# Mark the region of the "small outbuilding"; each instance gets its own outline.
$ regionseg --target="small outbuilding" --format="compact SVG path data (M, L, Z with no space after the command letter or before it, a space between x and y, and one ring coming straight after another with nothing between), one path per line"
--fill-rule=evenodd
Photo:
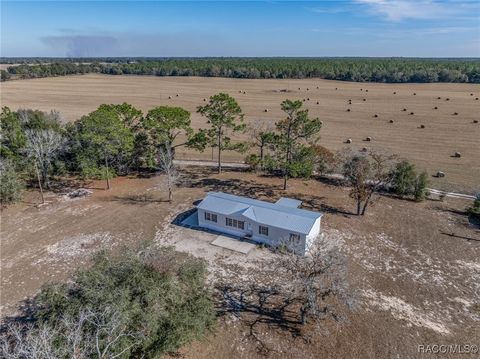
M276 247L284 245L295 251L298 255L304 255L320 233L322 213L300 209L301 201L289 198L281 198L275 203L267 202L220 192L209 192L205 198L197 205L198 226L205 228Z

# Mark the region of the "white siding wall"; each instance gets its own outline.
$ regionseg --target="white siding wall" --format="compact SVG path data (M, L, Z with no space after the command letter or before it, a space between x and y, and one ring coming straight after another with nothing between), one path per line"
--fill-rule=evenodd
M306 237L306 248L308 249L312 245L315 238L319 235L321 227L321 217L319 217L315 222L311 229L309 234Z
M289 245L298 255L304 255L306 251L320 231L320 217L315 223L308 235L290 231L270 226L268 226L268 236L262 235L259 232L259 227L261 224L240 216L228 216L210 211L208 212L217 214L217 222L205 221L204 209L198 209L198 218L199 226L220 232L236 236L245 236L249 231L249 222L251 225L252 240L275 247L281 244ZM226 217L240 220L245 222L245 226L243 231L233 227L226 226ZM300 240L298 244L293 247L289 244L290 233L299 234L300 236Z
M244 219L236 216L224 216L226 215L216 213L212 211L207 212L217 214L217 222L207 221L205 219L205 211L202 209L198 209L198 221L200 226L206 228L221 232L227 233L236 236L245 236L247 228L247 223L245 223L245 228L243 231L239 229L234 227L226 226L226 217L244 221Z

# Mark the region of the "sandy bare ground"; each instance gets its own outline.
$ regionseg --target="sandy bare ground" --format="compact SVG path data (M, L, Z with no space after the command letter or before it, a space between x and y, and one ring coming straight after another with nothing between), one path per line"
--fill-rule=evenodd
M230 172L215 176L209 168L184 169L184 181L176 193L174 204L165 201L161 175L145 179L131 178L118 178L112 181L112 189L106 192L103 181L85 185L94 192L88 198L69 200L60 193L49 193L47 206L36 207L38 193L30 192L25 201L3 211L1 231L1 295L2 315L12 314L20 301L32 295L46 282L65 280L72 271L87 265L91 254L102 248L117 250L123 246L134 246L146 240L159 245L173 245L178 250L205 258L210 263L210 281L226 276L236 280L246 280L246 273L254 271L259 262L273 255L266 249L258 248L245 255L210 245L217 235L178 226L173 223L177 215L192 209L194 202L203 197L206 191L219 190L273 201L282 195L302 199L306 208L325 212L321 230L328 241L347 254L348 279L357 294L359 305L343 325L325 324L325 332L310 344L275 326L259 325L257 334L272 348L271 357L278 358L417 357L417 344L476 344L480 335L480 232L478 224L470 223L463 211L468 202L458 199L417 203L383 196L362 219L350 213L354 206L348 198L347 189L312 181L292 180L286 193L280 190L281 179L256 176L250 173ZM227 317L220 320L218 328L203 342L194 343L182 349L185 358L259 358L257 343L248 336L248 329L238 319Z
M431 175L440 170L447 174L443 179L432 178L432 187L437 189L473 192L480 190L480 144L480 124L474 124L473 120L479 118L480 102L474 99L480 96L480 85L471 84L369 84L310 79L300 80L252 80L212 78L128 76L112 76L91 74L86 75L4 82L0 84L2 106L9 106L15 109L23 107L37 108L48 111L54 108L63 113L66 121L72 121L93 110L103 103L114 103L129 102L145 111L159 105L179 105L191 111L194 126L198 128L206 125L205 120L195 113L197 106L204 103L203 99L221 91L229 93L237 99L245 113L247 122L260 121L274 122L283 117L279 104L285 99L305 99L305 105L313 115L324 121L320 143L333 150L345 147L345 139L352 138L354 148L380 148L410 159L421 169L427 169ZM183 150L177 154L186 159L211 159L211 151L200 154ZM240 161L243 156L232 153L225 153L225 161ZM451 157L455 151L461 152L462 158ZM368 143L363 141L368 136L374 140ZM244 141L248 136L239 136ZM350 98L353 105L347 105Z

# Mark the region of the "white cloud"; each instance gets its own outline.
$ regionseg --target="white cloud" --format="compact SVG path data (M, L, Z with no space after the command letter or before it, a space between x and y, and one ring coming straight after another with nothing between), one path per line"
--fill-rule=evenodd
M367 6L370 11L377 15L381 16L390 21L400 21L408 19L439 19L446 18L450 16L467 15L472 11L478 10L478 2L465 1L443 2L431 0L354 0L358 4Z

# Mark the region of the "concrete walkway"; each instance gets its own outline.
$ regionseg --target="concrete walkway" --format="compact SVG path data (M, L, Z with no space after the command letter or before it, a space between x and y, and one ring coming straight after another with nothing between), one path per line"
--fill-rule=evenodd
M257 246L254 244L231 238L221 235L220 235L210 244L217 246L237 252L244 253L242 254L247 254L253 249Z

